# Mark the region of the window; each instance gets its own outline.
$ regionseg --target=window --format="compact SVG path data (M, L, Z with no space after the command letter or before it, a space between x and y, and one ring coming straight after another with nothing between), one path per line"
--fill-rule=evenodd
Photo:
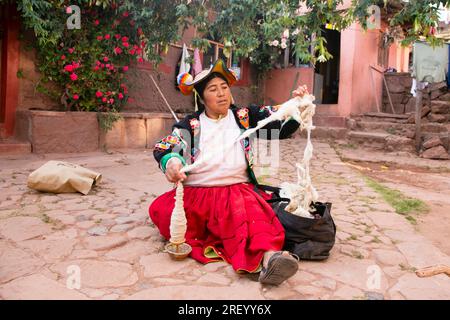
M248 67L245 62L246 60L238 57L233 54L233 51L230 52L230 56L228 58L224 53L224 45L215 41L208 39L210 46L205 53L203 51L202 65L203 69L209 68L216 60L220 58L225 61L227 67L235 73L238 79L236 85L248 85Z
M231 59L227 58L224 53L223 51L224 49L224 45L214 41L210 40L207 41L210 43L210 47L208 48L206 52L203 52L203 69L206 69L210 67L214 62L215 61L220 58L224 60L226 63L228 68L232 67L231 66Z

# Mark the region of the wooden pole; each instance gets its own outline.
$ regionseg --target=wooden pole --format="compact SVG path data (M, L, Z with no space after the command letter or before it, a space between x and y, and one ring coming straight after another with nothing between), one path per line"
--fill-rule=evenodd
M175 113L170 106L167 100L154 79L152 75L150 75L150 77L152 81L157 89L166 105L169 109L171 113L177 122L179 122L179 120Z
M288 68L289 66L289 54L290 54L289 50L289 46L285 48L284 55L284 68Z
M421 120L422 108L423 92L421 88L419 88L419 82L418 84L416 97L415 110L415 142L416 152L419 153L421 145Z
M372 69L374 68L371 66L369 66L369 70L371 81L372 91L374 94L376 102L377 110L380 114L381 110L381 108L379 103L377 93L376 95L375 84Z
M384 71L382 74L384 85L385 83L386 90L388 97L392 113L395 114L396 114L394 109L391 97L388 86L385 76Z

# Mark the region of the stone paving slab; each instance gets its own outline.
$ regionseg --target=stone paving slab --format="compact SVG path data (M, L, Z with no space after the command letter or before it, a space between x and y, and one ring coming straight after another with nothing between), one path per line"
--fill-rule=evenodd
M450 299L450 278L443 275L427 278L418 278L413 271L418 268L441 263L450 264L449 257L416 231L404 217L397 214L378 194L368 187L360 173L342 162L332 147L324 142L314 142L314 156L312 162L312 178L320 196L320 201L333 203L332 213L337 226L337 239L329 260L320 262L301 261L296 275L278 287L263 286L244 275L237 274L224 262L202 265L190 259L179 262L171 260L164 251L164 241L148 217L148 205L159 195L172 188L160 172L150 152L127 150L110 154L100 152L71 155L36 155L0 157L0 298L7 299L301 299ZM27 175L49 160L62 160L79 164L102 173L104 181L87 195L40 193L26 188ZM295 181L296 177L293 167L301 158L305 141L300 138L280 142L280 169L269 168L267 163L259 163L256 172L262 183L276 185L286 181ZM297 152L292 154L293 144Z

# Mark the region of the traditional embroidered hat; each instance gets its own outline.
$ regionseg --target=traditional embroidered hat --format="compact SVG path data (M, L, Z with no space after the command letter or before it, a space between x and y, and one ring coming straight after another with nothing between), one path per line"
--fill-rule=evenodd
M201 82L208 77L211 73L218 73L222 75L227 81L230 87L238 80L235 73L227 68L226 65L222 59L218 59L209 69L206 69L197 74L193 80L192 76L188 73L183 73L177 76L177 82L181 92L185 95L190 95L194 89L195 85Z

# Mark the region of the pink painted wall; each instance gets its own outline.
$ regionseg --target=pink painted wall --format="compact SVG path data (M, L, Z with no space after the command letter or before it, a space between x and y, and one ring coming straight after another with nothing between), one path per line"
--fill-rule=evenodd
M379 30L372 30L364 31L358 24L354 24L349 29L345 31L349 36L354 38L354 54L352 73L352 80L351 84L343 84L349 86L349 92L351 92L351 106L342 106L341 111L341 115L360 114L366 112L370 112L377 111L377 104L376 100L381 101L382 91L382 76L378 73L371 70L371 66L378 67L378 57L380 33ZM345 52L345 47L340 49ZM373 85L372 83L371 74L373 77ZM345 41L342 43L345 45Z
M314 77L314 69L312 68L302 67L300 68L274 69L268 72L265 83L265 90L264 103L267 105L279 104L288 100L291 91L295 84L295 79L298 72L299 75L297 85L307 85L310 92L312 92Z
M399 72L408 72L409 66L409 53L411 52L411 48L409 47L402 47L399 43L395 42L397 43L392 44L389 50L389 67L393 67L394 68Z

